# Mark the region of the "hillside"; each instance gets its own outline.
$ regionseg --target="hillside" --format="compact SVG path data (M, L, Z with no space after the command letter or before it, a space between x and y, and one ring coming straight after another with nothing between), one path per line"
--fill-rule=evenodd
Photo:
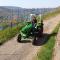
M48 19L57 15L60 14L60 7L57 7L55 8L51 11L44 14L43 17L44 20L48 20Z
M0 6L0 20L5 19L12 19L12 16L16 16L14 17L19 16L21 18L23 18L23 16L28 16L30 14L43 14L43 13L52 11L54 8L36 8L28 9L19 7L11 6Z

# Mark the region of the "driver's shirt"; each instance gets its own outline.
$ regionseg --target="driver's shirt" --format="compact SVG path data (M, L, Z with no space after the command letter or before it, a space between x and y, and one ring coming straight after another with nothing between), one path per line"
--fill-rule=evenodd
M38 20L32 20L32 27L35 28L37 21Z
M36 18L35 20L32 20L32 24L38 23L37 22Z

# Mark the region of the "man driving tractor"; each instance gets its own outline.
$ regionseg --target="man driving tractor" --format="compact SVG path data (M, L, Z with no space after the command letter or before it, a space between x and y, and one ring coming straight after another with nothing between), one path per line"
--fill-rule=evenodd
M36 41L36 38L41 37L43 33L43 21L40 21L41 19L39 19L40 18L40 16L33 15L31 16L31 19L30 19L31 21L28 20L27 23L20 31L18 36L18 40L16 41L21 42L23 36L23 38L25 39L25 38L33 37L34 43ZM40 22L36 21L39 20ZM38 19L37 19L38 18Z
M32 31L34 34L34 32L37 22L36 16L32 16L32 21L31 19L32 27Z

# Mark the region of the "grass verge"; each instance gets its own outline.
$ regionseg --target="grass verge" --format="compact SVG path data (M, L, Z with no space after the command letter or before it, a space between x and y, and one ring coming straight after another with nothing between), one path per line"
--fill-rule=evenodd
M40 60L52 60L52 56L53 50L55 43L56 39L55 38L58 32L60 25L59 23L53 31L52 34L51 34L47 36L47 40L48 40L46 44L44 45L43 46L40 50L37 55L37 59Z
M21 29L23 25L19 24L17 24L19 25L11 28L11 27L5 29L1 31L0 32L0 45L1 45L5 42L9 40L17 34L20 30L20 27Z

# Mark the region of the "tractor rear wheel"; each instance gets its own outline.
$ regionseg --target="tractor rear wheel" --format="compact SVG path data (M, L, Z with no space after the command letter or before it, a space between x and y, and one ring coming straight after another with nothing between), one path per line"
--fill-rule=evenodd
M37 39L37 37L34 37L33 41L33 45L36 45Z
M17 41L20 42L21 42L21 34L19 34L18 37Z

